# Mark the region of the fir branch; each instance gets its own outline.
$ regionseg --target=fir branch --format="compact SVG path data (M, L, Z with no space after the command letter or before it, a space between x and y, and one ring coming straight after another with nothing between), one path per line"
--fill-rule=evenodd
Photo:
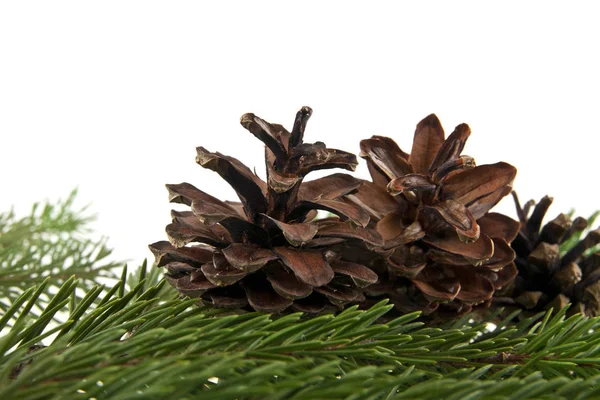
M68 197L55 203L35 203L27 216L18 218L13 210L0 214L0 309L6 314L9 303L14 303L21 294L34 285L40 285L46 278L51 277L31 310L34 315L39 315L41 308L50 301L50 294L55 293L59 287L73 276L78 278L81 290L87 291L102 280L111 280L115 282L117 277L113 270L123 264L107 261L112 251L106 247L106 238L95 240L89 238L91 231L88 225L95 218L86 212L85 208L77 210L73 208L77 192L73 190Z
M0 320L0 399L94 398L99 399L159 399L168 398L243 399L412 399L583 399L600 397L600 318L589 318L576 314L567 318L566 309L521 318L517 324L514 313L499 322L493 331L486 326L504 312L500 309L475 322L468 315L440 327L426 326L415 312L381 323L392 307L384 301L365 311L352 306L336 315L308 316L298 313L281 316L196 306L194 299L180 299L165 283L158 268L145 265L130 273L126 266L109 290L95 283L105 278L114 278L114 264L104 262L109 252L102 242L86 240L88 218L72 209L75 193L57 205L35 206L30 216L18 220L12 212L0 215L0 297L4 298Z
M418 323L418 312L381 324L376 321L391 308L384 301L367 310L349 309L336 316L307 317L299 313L279 316L196 307L193 300L160 300L164 281L149 287L143 278L133 289L112 291L100 302L95 303L88 297L69 310L69 303L75 295L77 283L72 280L65 282L51 302L57 307L47 308L30 325L16 324L0 341L0 398L72 398L79 393L94 398L201 398L298 399L319 398L378 399L393 395L399 398L464 398L457 395L513 397L512 392L522 393L521 398L545 398L524 392L534 384L538 395L566 385L573 387L572 398L596 393L600 340L600 318L588 318L578 315L565 319L565 309L552 318L547 314L532 318L519 326L502 326L491 332L485 330L485 324L469 324L448 329L425 327ZM53 314L59 311L69 312L66 324L52 328L49 323ZM35 291L29 291L16 308L27 312L27 302L35 298ZM39 345L51 332L60 334L45 347ZM96 297L97 289L88 295Z

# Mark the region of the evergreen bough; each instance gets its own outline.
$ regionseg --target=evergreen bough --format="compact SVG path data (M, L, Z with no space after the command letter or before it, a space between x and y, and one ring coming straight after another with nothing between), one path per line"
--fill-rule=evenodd
M81 252L72 247L73 224L58 224L59 218L46 217L50 224L40 224L45 219L34 212L27 222L2 214L0 276L21 278L0 282L2 315L0 319L0 399L298 399L569 399L600 398L600 318L590 318L577 314L566 318L566 308L554 314L545 312L515 322L516 311L490 330L487 321L495 320L502 310L475 323L468 315L438 328L421 323L417 312L381 323L391 306L384 300L365 311L353 306L336 315L309 316L299 313L282 316L195 306L193 300L180 299L166 288L158 269L143 265L131 275L125 266L117 283L106 287L94 283L114 269L106 264L98 265L98 253L87 251L95 244L80 237ZM34 238L53 238L56 252L33 252ZM87 220L71 210L72 202L49 208L70 216L84 229ZM19 254L28 254L28 263L24 264Z

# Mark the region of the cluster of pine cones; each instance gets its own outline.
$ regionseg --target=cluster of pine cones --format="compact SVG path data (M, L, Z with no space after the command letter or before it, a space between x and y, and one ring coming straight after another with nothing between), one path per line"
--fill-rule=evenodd
M303 180L311 171L338 168L353 171L359 162L354 154L326 147L322 142L304 143L304 132L313 110L304 106L297 114L291 131L251 114L242 115L241 125L265 144L266 183L237 159L198 146L196 163L219 174L237 192L240 202L222 201L187 183L167 185L170 201L190 206L188 211L172 211L172 222L165 228L169 240L149 245L158 266L166 269L166 280L183 295L220 307L233 307L269 312L296 310L308 313L331 312L354 304L367 305L388 297L400 312L421 311L427 315L456 315L495 304L534 311L573 303L575 309L591 316L600 314L600 254L589 254L600 241L600 231L592 231L582 240L576 241L588 224L582 217L572 221L563 213L541 228L542 219L553 199L546 197L530 212L532 201L521 207L515 197L520 222L490 210L511 191L516 169L505 162L476 166L474 158L461 154L471 131L465 123L460 125L446 138L438 117L430 114L417 125L410 154L405 152L389 137L376 136L360 141L360 156L365 159L372 179L368 182L340 172L310 181Z

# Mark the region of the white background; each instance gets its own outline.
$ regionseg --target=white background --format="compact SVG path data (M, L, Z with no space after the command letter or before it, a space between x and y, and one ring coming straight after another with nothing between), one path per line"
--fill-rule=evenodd
M237 157L263 175L262 144L239 125L239 117L247 111L290 128L296 111L305 104L315 110L305 135L306 142L325 141L329 147L358 152L359 140L375 134L393 137L406 152L410 150L415 124L432 111L439 116L448 134L460 122L467 122L474 131L463 153L474 156L479 164L507 161L519 169L515 185L523 201L549 194L555 198L550 217L574 207L584 217L599 208L597 167L600 99L600 7L597 2L418 2L286 1L268 2L42 1L5 1L0 4L0 210L7 210L12 204L23 214L35 200L64 198L73 187L80 186L79 202L98 214L95 230L109 236L115 259L131 259L135 263L150 255L146 244L165 238L164 227L170 220L165 183L189 182L222 199L234 199L234 192L212 171L204 170L194 163L196 145ZM514 216L510 198L496 209ZM355 175L368 177L363 162Z

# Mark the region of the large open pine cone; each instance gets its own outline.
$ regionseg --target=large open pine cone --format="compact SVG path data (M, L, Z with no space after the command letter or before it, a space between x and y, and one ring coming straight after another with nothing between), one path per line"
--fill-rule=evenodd
M516 262L518 274L513 283L496 296L495 301L509 307L514 306L536 312L552 307L556 312L571 302L573 312L579 312L589 316L600 316L600 254L592 251L600 242L600 229L589 231L582 240L579 235L589 226L587 220L578 216L573 222L567 214L560 214L542 227L542 221L553 200L550 196L543 197L533 209L534 201L528 201L523 208L513 192L518 215L521 222L519 233L511 245L516 253Z
M519 224L505 215L487 212L510 192L517 169L506 163L476 166L473 157L460 156L471 129L465 124L459 125L447 139L438 118L432 114L417 124L411 153L407 154L390 138L377 136L361 141L361 155L367 162L373 182L364 182L356 193L349 193L344 198L350 203L360 205L370 213L372 223L385 241L372 265L379 275L379 283L365 289L371 296L390 297L401 311L422 310L432 312L441 304L446 311L467 312L475 305L488 305L495 291L512 281L517 273L513 260L515 255L509 244L518 232Z
M348 242L350 246L357 244L370 248L381 246L383 241L374 230L366 228L370 220L369 214L360 207L341 200L342 196L355 192L361 181L341 172L305 183L303 179L310 171L333 168L355 169L357 162L354 154L327 148L323 142L303 143L304 129L313 110L305 106L297 113L292 132L279 125L271 124L251 114L242 115L241 124L265 144L267 182L263 181L239 160L198 147L196 162L203 167L215 171L235 189L241 203L221 201L187 183L167 185L170 201L190 206L191 211L172 211L173 221L166 229L169 240L150 244L158 265L167 268L167 281L184 295L200 298L217 306L232 307L250 307L258 311L279 312L289 307L308 312L319 312L332 305L340 306L365 300L361 288L377 282L378 275L362 264L355 262L358 258L334 252L334 246ZM335 214L335 218L315 219L317 209Z

